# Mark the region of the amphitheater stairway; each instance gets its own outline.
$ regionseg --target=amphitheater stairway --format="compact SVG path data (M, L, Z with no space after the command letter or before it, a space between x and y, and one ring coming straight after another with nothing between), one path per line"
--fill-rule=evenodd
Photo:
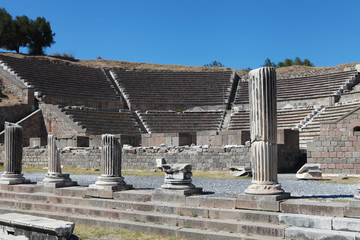
M90 198L85 187L74 187L59 189L55 193L43 192L37 192L34 183L25 185L7 186L1 185L0 196L0 213L16 212L48 217L61 220L72 221L78 224L130 230L189 239L274 239L360 239L360 220L355 218L347 218L343 217L344 203L337 203L324 206L315 203L307 203L303 200L293 199L278 203L279 211L268 211L271 207L276 206L264 202L262 208L258 208L253 205L247 209L249 202L242 202L237 206L243 209L235 208L236 198L225 198L202 196L188 197L184 203L180 204L165 202L152 202L152 190L132 190L114 193L111 199ZM318 215L304 214L304 212L316 212Z

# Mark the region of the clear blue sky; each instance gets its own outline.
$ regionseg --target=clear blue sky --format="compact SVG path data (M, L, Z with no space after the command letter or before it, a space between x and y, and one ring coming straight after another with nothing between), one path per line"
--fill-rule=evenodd
M13 16L26 15L33 19L39 16L44 17L51 23L56 43L50 48L46 48L46 54L61 53L71 54L80 59L95 59L99 57L107 59L166 64L203 65L215 60L222 62L225 66L238 69L250 67L256 68L263 64L267 57L276 63L287 58L307 58L317 66L331 66L352 62L360 62L360 0L304 0L298 1L286 0L282 1L230 0L217 1L207 0L104 0L100 1L82 0L0 0L0 7L4 8ZM22 49L22 53L27 53L27 49Z

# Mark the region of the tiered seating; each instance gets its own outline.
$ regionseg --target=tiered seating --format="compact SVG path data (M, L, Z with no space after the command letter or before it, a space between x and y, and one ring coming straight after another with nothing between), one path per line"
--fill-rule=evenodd
M144 72L130 72L114 71L117 77L117 81L123 91L126 95L131 104L133 110L145 110L149 109L164 110L173 109L170 107L166 109L160 106L167 105L201 106L210 105L222 105L227 104L229 97L232 81L232 72Z
M278 110L277 113L277 125L278 129L290 129L294 128L310 114L311 114L314 109L312 108L301 108L297 109L292 109Z
M357 75L356 71L344 71L340 72L320 75L295 78L281 79L277 79L277 100L280 101L299 100L315 98L320 98L324 97L331 96L353 76ZM248 84L244 82L240 83L236 93L235 104L244 104L249 102L248 95Z
M278 109L277 114L277 125L278 129L289 129L296 128L298 124L306 118L313 110L312 108L302 108L298 109L289 109L281 110L283 109ZM232 114L230 122L229 130L249 130L250 128L250 120L249 111L242 110Z
M241 110L240 111L233 113L232 113L230 121L229 130L250 130L250 116L249 111Z
M49 61L36 59L37 58L16 58L0 54L0 60L2 61L8 66L19 76L29 84L35 87L36 91L40 91L43 95L79 99L110 101L119 101L119 97L111 86L100 69L91 68L74 65L58 64Z
M306 142L312 140L314 136L319 136L320 134L320 125L321 123L330 122L334 121L345 115L353 110L358 107L360 107L360 103L354 103L352 104L347 104L331 106L327 107L313 118L312 121L307 124L300 132L300 144L302 147L306 147Z
M194 132L212 130L219 130L224 115L224 111L211 111L193 112L151 111L142 112L138 111L139 115L150 132L154 133L177 132Z
M249 103L249 90L248 81L240 81L238 85L238 87L235 96L234 103L237 104L245 104Z
M71 108L62 109L66 114L71 116L69 117L75 122L79 122L79 124L86 128L88 132L94 135L98 135L107 133L112 134L120 134L133 136L134 135L140 135L141 131L136 120L131 112L126 110L122 110L121 112L110 112L90 110L83 110Z

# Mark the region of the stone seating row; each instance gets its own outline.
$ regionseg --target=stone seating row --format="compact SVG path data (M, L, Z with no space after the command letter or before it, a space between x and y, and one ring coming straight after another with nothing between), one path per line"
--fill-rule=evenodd
M34 86L36 91L40 91L45 95L52 95L68 97L72 96L75 98L79 96L90 99L100 96L110 101L119 100L119 96L117 96L115 90L111 86L100 69L91 68L79 66L62 64L57 64L49 61L32 58L16 58L0 54L0 60L8 66L20 77L29 84Z
M317 98L329 96L334 94L338 90L352 77L358 76L356 71L345 71L341 72L321 75L300 77L298 78L278 79L277 84L278 101L291 100L295 100L313 98ZM248 103L248 82L244 81L239 83L235 98L235 104Z
M212 130L218 130L221 124L224 115L224 111L215 111L193 112L183 112L177 113L164 111L164 112L159 111L157 112L144 112L138 111L137 113L144 123L152 133L173 132L192 132Z
M278 110L277 115L277 124L279 129L296 128L298 124L306 118L313 110L312 108L307 108L309 109L298 109L282 110ZM243 111L233 112L231 118L230 123L229 130L249 130L250 128L250 120L249 111L241 110Z
M118 84L132 104L148 104L149 102L175 104L206 105L203 103L214 105L220 105L228 101L233 80L234 76L232 72L166 72L159 73L157 72L123 72L114 70L113 72L116 76L116 80Z
M74 122L79 122L79 124L87 129L91 134L98 135L106 133L116 134L131 135L139 135L142 133L140 128L134 117L130 111L115 112L97 111L91 110L69 109L63 109L64 113L70 117Z

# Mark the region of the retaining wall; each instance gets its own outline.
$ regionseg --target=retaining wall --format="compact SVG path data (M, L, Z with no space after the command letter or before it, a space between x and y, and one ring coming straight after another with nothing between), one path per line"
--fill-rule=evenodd
M341 173L350 174L360 174L360 110L359 108L334 122L321 124L320 129L320 136L314 137L312 142L308 142L307 147L307 159L308 163L318 163L322 165L323 172L337 174Z
M227 170L232 166L251 166L251 149L249 145L239 145L241 146L215 147L202 146L166 147L137 147L123 148L122 161L123 169L154 169L155 167L157 158L165 158L168 163L188 163L192 164L194 170L202 170L206 171L219 170ZM64 166L70 166L80 168L101 168L101 150L98 148L72 148L67 147L62 149L61 154L61 161ZM36 149L24 148L23 155L23 164L33 166L47 166L47 148L42 148ZM293 154L283 150L284 149L280 143L278 152L279 154L279 170L284 171L288 170L289 166L295 166L299 159L296 159ZM1 156L0 160L4 160Z

